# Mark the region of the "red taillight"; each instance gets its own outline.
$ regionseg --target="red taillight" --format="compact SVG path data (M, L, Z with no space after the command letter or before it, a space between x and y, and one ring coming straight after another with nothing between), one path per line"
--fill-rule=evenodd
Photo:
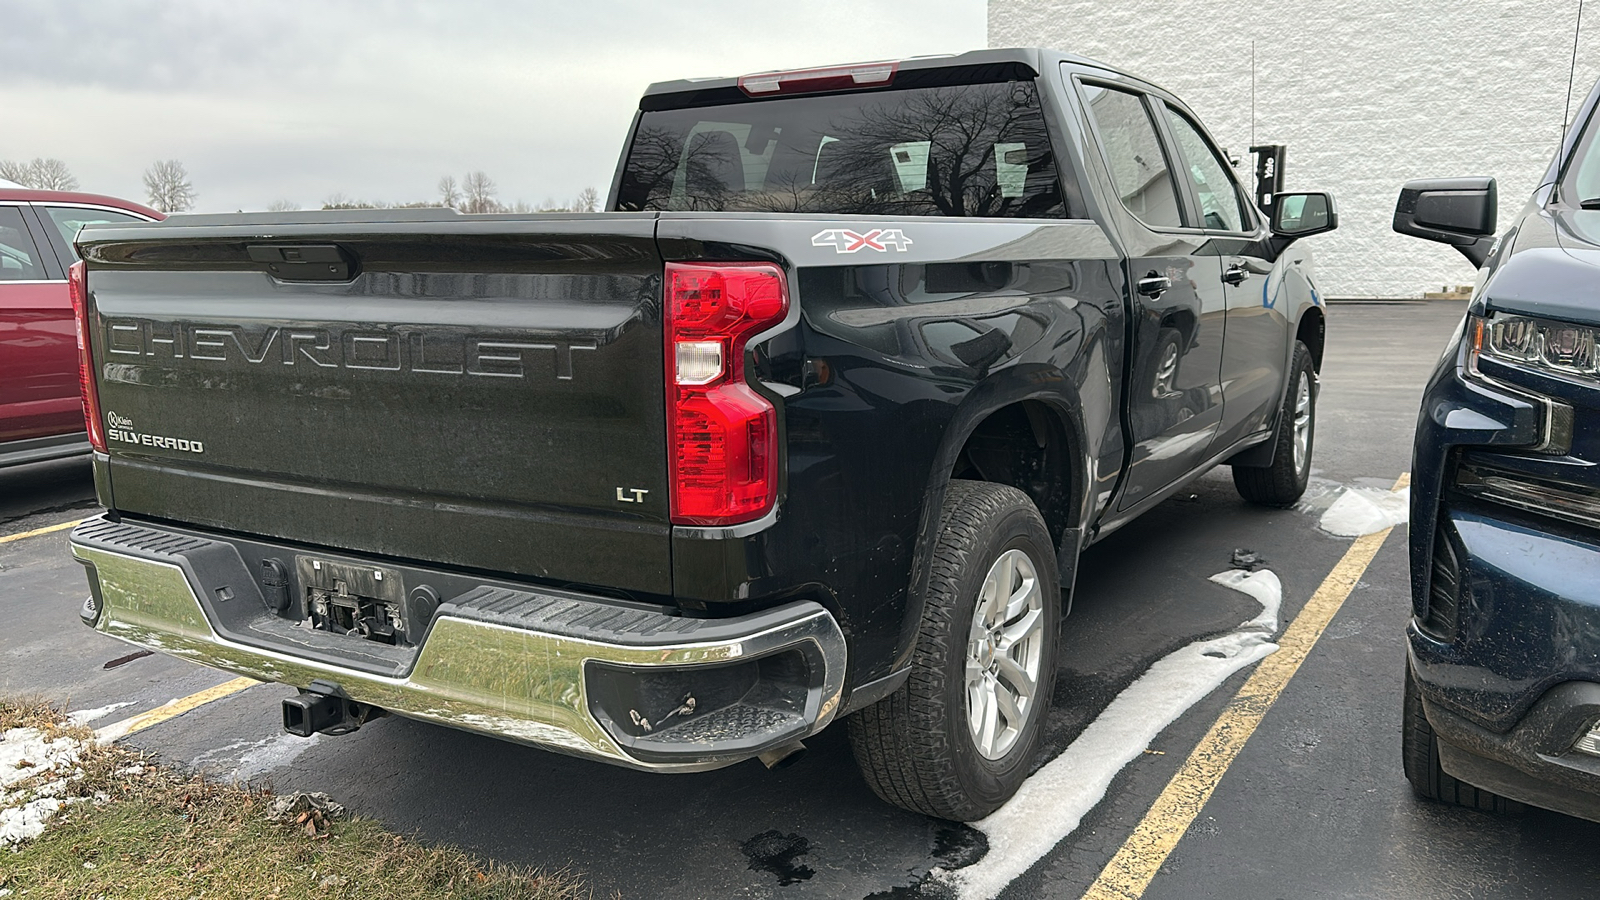
M68 277L69 292L74 312L77 346L79 353L79 373L80 391L89 441L94 450L101 453L108 452L99 409L97 388L94 378L95 371L90 340L91 329L88 317L88 304L85 263L79 260L69 268Z
M745 382L744 349L749 337L782 321L787 313L788 297L783 271L775 265L746 263L687 264L667 263L665 272L666 370L671 487L671 517L674 524L725 525L757 519L772 509L777 493L777 418L774 406Z
M770 96L887 86L892 82L898 68L899 62L888 61L800 70L768 72L742 76L737 79L738 87L749 96Z

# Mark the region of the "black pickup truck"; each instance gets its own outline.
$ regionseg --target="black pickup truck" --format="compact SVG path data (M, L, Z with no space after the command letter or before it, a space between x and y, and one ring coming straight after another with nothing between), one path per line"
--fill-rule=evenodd
M996 50L946 57L654 85L643 99L604 214L460 217L445 210L176 216L164 224L86 228L73 278L97 487L108 514L74 530L71 548L90 575L82 619L102 633L240 674L302 688L283 708L291 732L346 731L386 711L635 768L692 772L759 757L772 766L794 758L804 739L843 715L865 778L885 800L939 817L973 820L999 807L1028 773L1053 691L1058 634L1081 550L1222 462L1249 501L1292 504L1308 480L1325 312L1294 239L1336 227L1327 194L1278 194L1265 222L1196 118L1175 96L1123 72L1052 51Z

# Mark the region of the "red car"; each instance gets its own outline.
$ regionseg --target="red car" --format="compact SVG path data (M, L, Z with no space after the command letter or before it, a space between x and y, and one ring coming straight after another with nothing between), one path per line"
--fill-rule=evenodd
M59 458L89 452L80 394L74 315L66 278L67 269L77 258L72 244L80 226L93 223L161 220L164 214L130 201L92 194L0 187L0 467Z

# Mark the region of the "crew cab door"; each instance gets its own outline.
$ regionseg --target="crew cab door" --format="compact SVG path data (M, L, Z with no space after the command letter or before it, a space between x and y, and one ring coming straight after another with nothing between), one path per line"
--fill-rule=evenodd
M46 243L30 208L23 204L0 205L0 442L69 433L83 429L74 323L64 273Z
M1106 211L1125 243L1132 326L1124 393L1132 451L1118 510L1126 510L1166 488L1200 464L1213 443L1223 412L1218 388L1223 346L1224 302L1218 258L1208 254L1208 237L1198 226L1175 172L1175 159L1160 131L1157 101L1133 86L1081 76L1073 79L1091 119L1114 201Z
M1160 110L1183 164L1180 169L1208 237L1206 252L1220 259L1222 290L1226 299L1226 331L1221 363L1222 422L1210 451L1218 454L1243 438L1270 428L1280 399L1291 328L1283 307L1288 306L1280 262L1267 241L1268 233L1220 153L1193 116L1170 102L1163 102ZM1289 258L1304 257L1290 250Z

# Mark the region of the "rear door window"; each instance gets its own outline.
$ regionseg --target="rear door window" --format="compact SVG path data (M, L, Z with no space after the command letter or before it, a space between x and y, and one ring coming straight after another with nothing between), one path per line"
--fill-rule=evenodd
M24 222L20 208L13 206L0 206L0 282L31 281L44 280L48 278L43 262Z
M1096 133L1118 195L1126 209L1146 224L1155 227L1179 227L1183 225L1176 185L1154 123L1141 94L1083 81L1080 86L1094 122Z
M1066 217L1073 214L1064 198L1057 160L1050 145L1036 85L1031 81L1004 81L785 98L643 112L631 143L617 203L622 210L776 212L969 217Z
M91 224L109 224L147 221L142 218L128 213L100 208L53 206L38 206L44 211L62 236L65 245L71 253L73 261L77 259L76 249L73 245L78 232L83 226Z

